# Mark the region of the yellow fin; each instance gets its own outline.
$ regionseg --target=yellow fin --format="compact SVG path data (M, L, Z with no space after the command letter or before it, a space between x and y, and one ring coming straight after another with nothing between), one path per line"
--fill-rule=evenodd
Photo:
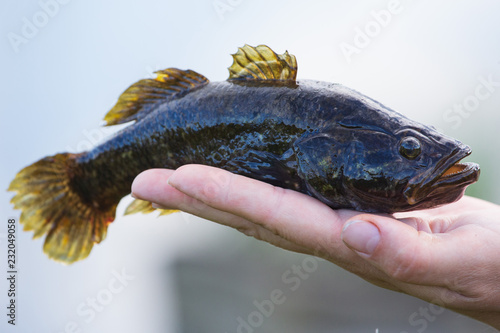
M126 209L124 215L128 215L132 214L139 213L147 214L156 211L154 210L159 210L160 212L160 216L163 215L167 215L173 213L178 212L178 210L174 210L156 209L152 207L152 203L150 202L138 199L135 199Z
M281 55L276 54L272 49L265 45L260 45L256 47L246 45L238 49L237 53L233 54L233 63L228 69L230 73L228 80L267 80L290 81L296 81L297 67L296 57L286 52Z
M181 212L178 210L172 210L162 209L158 209L160 212L159 216L168 215L174 213Z
M152 206L151 202L146 201L138 199L134 199L127 207L125 211L124 215L128 215L138 213L148 214L156 210L152 207Z
M97 209L82 201L81 197L70 188L71 176L76 165L75 159L78 155L65 153L44 158L20 171L10 185L8 190L17 192L11 201L16 209L21 209L20 222L26 231L34 230L34 238L40 237L47 234L43 248L45 253L52 259L65 263L70 263L83 259L88 256L94 244L100 242L106 237L107 227L114 219L116 204L105 211Z
M122 93L114 107L107 113L104 119L107 126L119 124L139 119L142 114L146 114L153 109L154 105L165 100L178 98L195 89L204 86L209 82L207 78L191 70L181 70L174 68L168 68L168 69L156 71L157 77L153 79L144 79L135 83Z

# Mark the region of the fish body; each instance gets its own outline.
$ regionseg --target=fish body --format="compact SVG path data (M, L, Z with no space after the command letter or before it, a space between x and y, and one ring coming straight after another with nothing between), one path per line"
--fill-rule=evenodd
M472 163L457 163L470 153L470 148L432 128L411 120L354 90L338 84L307 80L296 81L296 59L287 53L279 56L265 46L244 46L234 56L230 78L223 82L210 82L200 74L171 68L159 72L157 79L141 80L125 91L105 119L109 125L135 121L104 143L87 152L76 154L60 154L43 159L22 170L11 184L10 189L19 193L12 199L17 208L22 209L21 222L37 236L47 234L44 250L53 258L67 263L87 257L93 244L104 239L107 226L114 218L116 206L122 197L130 193L131 183L137 174L149 168L176 168L182 165L195 163L214 166L278 186L299 191L315 197L333 208L350 208L362 211L391 213L433 207L458 200L462 196L466 186L476 181L479 175L479 165ZM151 205L135 201L127 212L152 211Z

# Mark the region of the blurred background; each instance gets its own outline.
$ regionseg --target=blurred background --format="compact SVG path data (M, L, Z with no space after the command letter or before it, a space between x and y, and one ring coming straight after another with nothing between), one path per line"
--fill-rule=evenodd
M492 0L462 1L401 0L367 1L265 1L261 0L133 1L20 0L4 2L0 17L0 113L0 220L0 270L6 274L6 220L20 217L8 202L13 194L5 191L18 170L44 156L66 151L75 152L87 150L119 128L101 128L102 119L124 89L141 78L150 77L155 70L171 67L196 70L213 81L226 80L232 54L241 45L267 44L280 54L286 50L298 57L299 78L343 83L416 120L432 125L472 146L471 160L482 165L481 179L467 193L500 204L499 180L495 177L499 160L496 143L500 116L500 2ZM51 261L42 252L43 241L18 228L17 326L6 324L7 280L0 278L1 332L141 332L444 332L494 332L487 326L413 298L377 288L327 262L281 250L223 227L183 213L158 218L154 215L121 216L130 198L121 202L115 222L109 227L107 239L93 250L89 258L68 267ZM280 304L268 305L271 298L278 299Z

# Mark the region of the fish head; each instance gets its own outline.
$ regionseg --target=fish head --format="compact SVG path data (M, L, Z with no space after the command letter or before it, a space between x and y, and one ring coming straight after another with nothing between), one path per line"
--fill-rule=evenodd
M460 163L462 159L471 154L471 149L460 141L439 132L434 127L425 125L411 119L354 90L338 84L314 87L322 94L320 108L325 116L315 129L310 129L301 136L293 146L298 166L298 173L304 184L308 193L334 208L353 208L361 211L390 213L429 208L453 202L461 198L467 186L477 181L480 173L479 165L472 163Z
M420 170L413 175L409 180L404 190L402 199L408 203L406 210L420 209L429 208L453 202L459 200L463 195L467 186L474 183L478 180L480 173L480 168L477 163L469 162L460 162L466 157L470 155L472 151L470 147L455 139L440 133L433 128L424 128L420 132L424 139L423 143L422 164L428 166L424 170ZM406 138L409 134L405 131L402 131Z
M459 163L462 159L471 153L471 149L459 141L438 132L434 128L404 120L405 125L399 121L396 132L374 126L337 126L329 130L308 135L295 144L295 152L298 163L299 174L303 180L310 194L333 208L353 208L361 211L390 213L435 207L456 201L462 196L467 186L477 181L479 174L479 166L474 163Z
M398 123L398 129L394 131L371 129L367 130L359 129L352 134L353 139L346 152L348 157L345 161L342 184L345 192L355 207L367 211L376 211L390 213L435 207L456 201L462 197L467 186L477 181L480 172L479 165L475 163L460 163L462 159L471 154L471 149L466 145L455 139L442 134L435 129L403 118Z

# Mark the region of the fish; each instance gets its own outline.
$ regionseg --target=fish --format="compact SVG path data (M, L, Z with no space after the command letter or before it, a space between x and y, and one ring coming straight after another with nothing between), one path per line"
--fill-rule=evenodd
M116 208L121 199L129 194L133 180L142 171L153 168L175 169L186 164L203 164L220 168L277 186L301 192L316 198L333 209L348 209L376 213L394 213L435 207L456 201L463 195L466 187L478 180L480 169L477 163L460 161L471 153L470 147L453 138L440 133L433 127L416 122L368 97L341 84L310 80L297 80L297 59L287 52L279 55L266 45L251 46L245 45L235 52L227 81L213 82L195 71L169 68L156 72L156 78L142 79L127 88L104 118L105 126L131 123L101 144L88 151L77 153L60 153L46 157L22 169L10 184L8 190L16 192L11 201L16 209L21 209L20 222L26 231L33 231L33 238L45 236L43 250L51 259L68 264L86 258L94 245L105 239L108 226L115 218ZM126 214L154 212L150 202L134 200L126 210Z

